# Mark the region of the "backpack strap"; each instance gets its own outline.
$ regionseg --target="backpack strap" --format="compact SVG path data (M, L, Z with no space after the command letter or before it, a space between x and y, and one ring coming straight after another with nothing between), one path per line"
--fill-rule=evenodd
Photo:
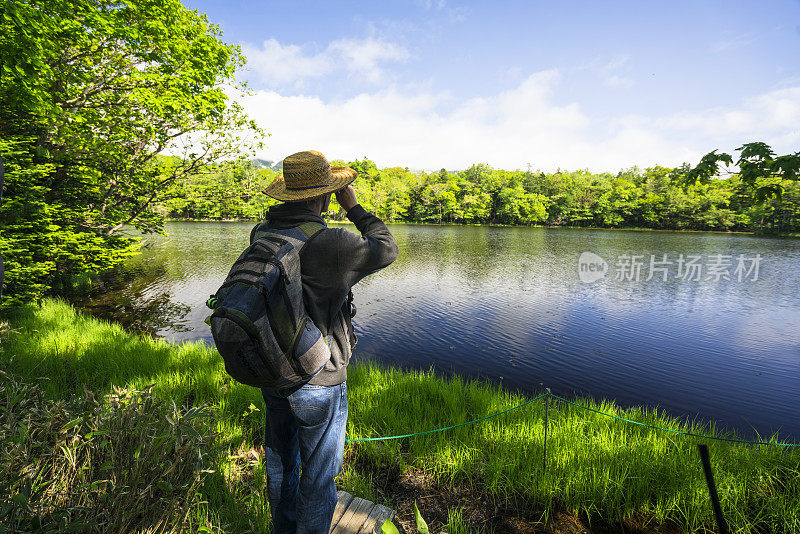
M326 227L318 222L308 221L298 226L299 229L305 234L307 239L309 239Z
M260 239L262 239L268 235L274 236L285 243L287 241L293 244L299 253L305 244L327 227L323 224L311 221L307 221L297 226L281 229L274 228L264 223L257 225L251 232L250 239L251 245Z
M325 225L312 221L308 221L296 227L299 231L300 230L305 237L301 245L298 249L298 254L302 251L309 242L324 229L327 228Z

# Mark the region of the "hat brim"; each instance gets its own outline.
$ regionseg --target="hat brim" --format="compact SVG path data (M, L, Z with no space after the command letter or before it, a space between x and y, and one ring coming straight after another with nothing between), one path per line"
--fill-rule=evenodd
M285 201L292 201L309 200L342 189L354 181L357 175L356 171L348 167L332 167L330 175L325 184L302 189L287 189L282 173L270 184L262 191L267 195L278 200Z

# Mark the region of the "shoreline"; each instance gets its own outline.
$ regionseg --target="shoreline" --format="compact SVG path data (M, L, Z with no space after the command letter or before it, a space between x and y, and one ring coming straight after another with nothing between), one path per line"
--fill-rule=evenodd
M776 435L780 441L800 441L800 434L786 431L784 425L773 426L761 434L748 423L738 423L716 419L711 415L702 416L688 408L682 409L670 409L663 406L669 399L653 399L649 401L629 398L620 400L612 390L592 391L562 385L553 393L572 398L590 398L612 402L621 409L639 409L644 408L662 413L666 417L688 424L693 422L705 426L713 425L722 434L736 434L746 440L757 440L763 435ZM544 387L554 385L538 382L539 388L523 385L510 385L503 377L491 378L477 372L458 372L448 365L437 366L434 362L416 367L406 365L399 361L381 360L355 352L350 363L366 364L373 361L384 367L394 368L406 373L431 372L439 380L451 380L456 378L485 385L489 387L498 387L509 393L522 396L534 396L540 393ZM161 335L151 329L138 329L134 323L128 322L123 318L107 316L108 311L102 307L95 309L89 304L95 297L74 297L65 299L76 311L98 319L115 322L132 335L147 336L177 345L187 342L203 343L213 349L214 345L210 339L193 341L170 338L170 335Z
M698 438L626 424L559 401L549 408L548 464L542 472L544 405L538 402L476 424L408 439L347 444L345 466L337 481L340 488L397 510L400 527L412 526L414 500L435 531L470 532L490 527L500 532L572 532L577 523L589 528L604 524L610 529L637 528L644 532L699 531L714 524L694 448ZM199 343L174 344L125 332L120 326L80 314L64 302L45 300L41 308L33 305L6 314L1 351L3 371L40 384L47 396L55 400L82 393L84 385L97 394L109 393L113 385L142 389L153 383L154 394L187 410L207 402L215 413L215 439L209 450L214 463L202 486L201 500L190 513L192 524L238 532L269 517L261 494L265 476L259 459L263 420L263 401L258 391L230 381L215 350ZM420 432L466 422L510 408L531 399L490 384L455 376L445 379L432 373L385 368L371 362L354 362L349 370L350 413L348 439ZM800 519L790 511L800 508L800 477L785 476L800 464L798 447L752 446L708 441L724 511L745 531L768 529L777 533L800 530ZM621 408L611 401L581 401L593 409L654 426L722 437L711 422L706 426L667 417L647 407Z
M760 233L753 231L700 230L694 229L679 229L636 227L607 227L585 226L549 225L509 225L498 223L459 223L445 222L441 223L406 221L384 220L385 224L398 225L421 226L456 227L516 228L535 228L581 230L598 230L675 233L707 233L727 235L740 235L769 238L800 238L800 233ZM247 222L257 224L261 219L252 218L230 219L179 219L165 218L164 222L187 222L243 223ZM352 223L346 220L326 219L326 224L345 225L352 225Z
M620 402L613 394L606 392L593 393L568 387L557 394L571 398L588 398L597 399L601 402L611 402L621 409L645 409L657 412L668 418L681 422L685 425L695 424L706 427L714 426L722 435L735 434L745 440L758 440L761 436L752 426L748 427L722 422L710 416L704 417L690 411L672 410L665 408L660 401L650 402L631 400ZM500 388L507 393L524 397L534 396L542 392L539 388L527 388L523 386L511 386L501 378L495 380L480 374L459 373L445 366L439 367L432 363L423 367L410 367L397 362L391 363L379 362L370 357L355 353L351 360L351 364L365 365L374 362L379 366L394 369L404 373L431 373L439 380L448 381L456 378L469 382L474 382L490 388ZM183 341L173 340L150 331L138 331L133 327L129 330L123 321L119 325L132 335L147 336L175 345L179 345L185 342L194 343L202 343L213 349L213 343L204 341ZM114 318L108 319L89 308L82 307L79 299L66 299L79 312L93 317L99 320L109 320L116 323ZM774 436L780 441L800 441L800 435L793 435L784 431L782 426L768 435ZM542 388L548 385L540 383Z

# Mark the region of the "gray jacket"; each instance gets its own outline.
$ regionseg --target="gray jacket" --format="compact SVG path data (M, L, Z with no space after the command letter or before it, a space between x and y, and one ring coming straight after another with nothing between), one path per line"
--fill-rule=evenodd
M382 221L358 204L347 213L348 219L354 223L361 236L344 228L327 228L324 219L303 205L285 203L270 207L264 221L252 228L250 242L257 238L258 230L290 228L309 221L317 222L326 226L306 243L300 254L302 283L306 310L323 335L330 339L331 359L308 384L329 386L341 384L347 379L346 369L356 341L349 315L348 295L353 285L368 275L391 264L398 256L398 245Z

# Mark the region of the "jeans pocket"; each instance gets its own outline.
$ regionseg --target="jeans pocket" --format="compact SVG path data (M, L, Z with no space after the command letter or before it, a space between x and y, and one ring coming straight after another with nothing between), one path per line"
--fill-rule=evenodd
M292 412L299 424L305 427L311 427L320 425L326 423L329 419L331 403L332 388L327 386L320 386L306 385L290 395L288 399Z

